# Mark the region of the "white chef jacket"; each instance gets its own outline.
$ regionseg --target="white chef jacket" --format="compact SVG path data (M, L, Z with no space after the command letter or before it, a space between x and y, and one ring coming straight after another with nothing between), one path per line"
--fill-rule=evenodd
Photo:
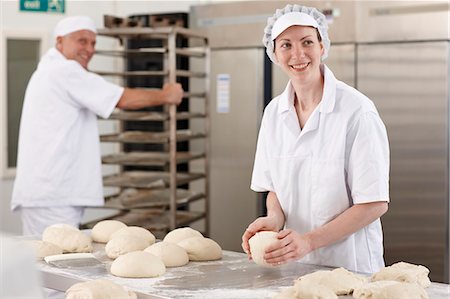
M294 106L294 98L295 92L290 82L283 93L271 101L265 109L259 134L251 184L251 189L258 192L271 191L276 193L286 218L285 227L303 234L324 225L355 204L383 201L389 201L389 148L386 130L372 101L358 91L335 78L333 73L323 64L321 70L324 76L324 87L322 100L301 130ZM318 249L301 259L300 262L346 268L353 271L372 273L384 266L381 221L377 220L341 241L327 247Z
M56 48L51 48L42 58L37 69L32 75L26 90L21 119L19 137L17 168L11 206L13 210L18 207L79 206L97 206L103 204L103 194L100 150L97 115L106 118L112 113L123 92L123 88L108 82L98 75L87 71L76 61L66 59Z

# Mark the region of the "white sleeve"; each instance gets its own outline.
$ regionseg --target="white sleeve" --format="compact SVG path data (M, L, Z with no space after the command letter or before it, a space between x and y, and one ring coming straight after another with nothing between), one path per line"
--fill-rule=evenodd
M124 91L124 88L115 84L108 82L102 77L94 73L87 71L75 62L73 62L66 75L59 79L65 86L69 97L73 104L78 105L91 111L103 118L107 118L112 113Z
M389 144L386 129L377 112L371 111L362 114L358 120L352 125L347 133L346 160L347 181L354 204L381 201L389 201Z
M264 115L259 132L256 151L253 170L250 188L254 191L259 192L274 191L274 189L271 177L268 157L267 148L267 132L265 128L264 121Z

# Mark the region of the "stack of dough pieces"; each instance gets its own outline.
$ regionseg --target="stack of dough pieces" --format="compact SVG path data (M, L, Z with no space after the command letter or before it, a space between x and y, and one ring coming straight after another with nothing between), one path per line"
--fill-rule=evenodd
M185 265L189 262L189 257L185 249L181 247L176 244L163 241L154 244L146 248L144 251L148 252L158 257L162 260L166 267L177 267Z
M403 262L400 262L382 269L371 277L371 282L354 291L353 297L357 299L380 299L397 298L420 299L427 299L428 296L424 288L430 286L431 282L428 276L430 270L421 265L416 265Z
M325 270L316 272L299 277L292 287L285 290L275 297L277 299L283 299L287 298L298 299L337 299L339 295L347 295L352 294L354 290L363 286L367 281L366 277L352 273L343 268L338 268L331 271Z
M129 227L124 227L116 231L110 235L110 239L106 245L105 250L108 257L112 259L115 259L121 255L131 252L136 251L141 251L143 250L155 242L156 239L152 233L146 229L141 227L133 226L127 226Z
M164 241L167 242L176 244L185 239L192 237L203 237L203 236L200 232L189 227L181 227L183 228L178 228L171 231L164 237Z
M70 225L64 224L56 224L48 227L44 230L42 237L42 241L51 243L61 248L64 253L81 253L92 252L92 243L91 238L82 232L78 229Z
M107 243L110 239L112 234L121 229L125 227L127 227L127 225L120 221L114 220L105 220L98 222L92 229L91 233L91 237L94 242L103 243Z
M185 249L188 255L190 261L208 261L217 260L222 258L222 250L220 246L214 240L207 238L203 237L201 233L189 227L182 227L174 230L170 232L165 236L164 241L170 243L174 243L181 247Z
M73 284L66 292L66 299L136 299L137 295L133 291L127 290L123 287L117 284L107 280L100 279L96 280Z
M421 265L416 265L404 262L399 262L388 267L382 269L371 277L371 281L390 280L402 282L414 283L418 284L424 288L430 287L431 282L428 276L430 271L429 269Z

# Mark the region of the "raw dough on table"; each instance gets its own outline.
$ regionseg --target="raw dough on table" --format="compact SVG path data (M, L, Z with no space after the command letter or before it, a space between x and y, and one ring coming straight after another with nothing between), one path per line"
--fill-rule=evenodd
M429 272L429 269L421 265L417 265L411 264L404 262L399 262L390 266L389 266L382 269L371 277L371 281L392 280L402 282L416 283L425 288L430 286L431 282L428 276Z
M192 237L182 241L177 244L186 250L189 257L189 260L194 261L206 261L217 260L222 258L222 250L220 246L213 240L208 238L200 237Z
M108 257L112 259L115 259L121 255L134 251L138 251L143 250L149 246L150 244L148 240L131 235L122 235L111 239L105 246L105 251Z
M272 244L278 241L277 234L279 233L271 231L260 231L253 236L249 239L249 243L252 259L255 263L259 265L272 267L274 265L267 263L264 259L265 252L267 247Z
M107 280L103 279L94 280L85 282L77 283L71 286L66 292L66 299L136 299L137 295L133 291L127 290L123 287L117 284Z
M143 251L134 251L120 256L112 263L111 268L111 273L116 276L130 278L147 278L156 277L161 275L165 273L166 269L164 264L161 259L157 257L150 253Z
M148 252L162 259L166 267L176 267L186 265L189 261L189 257L185 249L173 243L163 241L154 244L146 248L144 251Z
M306 284L315 284L322 285L330 289L337 295L346 295L351 294L354 290L363 286L368 280L367 278L361 275L356 274L352 273L347 270L343 268L338 268L331 271L325 270L316 272L299 277L297 281L293 287L297 287L297 284L305 285Z
M103 243L107 243L110 239L111 235L115 232L125 227L127 227L127 225L120 221L114 220L105 220L98 222L92 229L91 233L91 237L94 242Z
M189 238L194 237L203 237L203 236L200 232L189 227L184 227L182 228L178 228L171 231L164 237L163 241L177 244L182 241Z
M332 289L323 285L317 284L312 282L298 281L295 286L284 290L281 293L274 297L274 299L338 299L338 296L334 293Z
M110 239L111 240L117 237L127 235L131 235L139 238L144 239L149 242L148 246L155 243L156 239L154 235L148 230L142 227L134 226L130 226L119 229L115 232L111 234Z
M47 227L44 231L42 237L43 241L52 243L63 249L63 253L75 253L92 252L92 243L91 238L76 228L72 226L65 224L57 224Z
M360 288L354 290L353 297L356 299L419 299L428 299L428 296L424 288L419 285L415 283L409 283L394 281L376 281L364 285Z
M62 254L63 252L62 248L52 243L46 242L47 241L35 240L31 240L27 241L24 241L26 244L32 247L36 256L37 260L42 260L47 256L53 255Z

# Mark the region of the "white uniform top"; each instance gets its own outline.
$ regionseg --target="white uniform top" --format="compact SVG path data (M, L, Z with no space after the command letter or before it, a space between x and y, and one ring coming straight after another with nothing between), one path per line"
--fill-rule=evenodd
M373 103L365 96L353 88L336 79L331 71L324 64L321 69L324 76L324 87L322 100L301 130L294 106L294 90L290 82L283 93L271 101L265 109L259 134L252 178L251 189L258 192L271 191L276 193L286 218L285 228L293 229L302 234L324 225L355 204L383 201L389 201L389 148L386 130ZM330 246L316 250L299 261L305 263L341 267L354 271L373 273L384 267L381 222L377 220L341 241Z
M83 206L103 205L103 194L100 150L97 115L106 118L111 114L123 92L123 88L106 81L100 76L87 71L76 61L66 59L56 48L51 48L42 58L37 69L32 76L26 90L21 119L18 150L17 170L11 206L13 210L20 206L31 207L66 206L70 205Z

